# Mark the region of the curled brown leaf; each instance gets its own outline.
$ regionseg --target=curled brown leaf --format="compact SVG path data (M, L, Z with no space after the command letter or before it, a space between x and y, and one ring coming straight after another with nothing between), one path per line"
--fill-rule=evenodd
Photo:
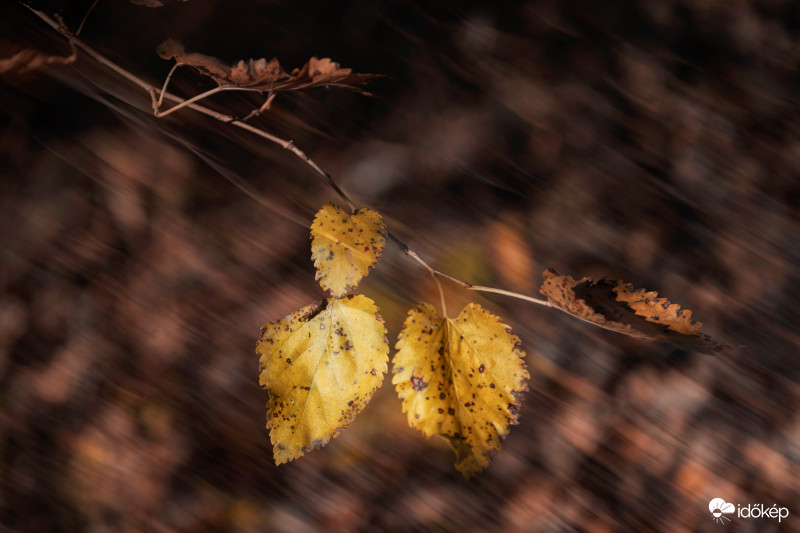
M156 48L156 53L164 59L171 59L175 58L179 61L185 52L185 48L181 42L172 38L168 38L159 44Z
M685 350L712 353L728 348L726 345L700 332L703 323L692 321L692 312L670 302L665 298L659 298L657 292L634 289L631 284L620 281L601 279L595 282L585 277L577 281L570 276L562 276L549 269L544 272L544 282L539 290L552 305L576 317L604 328L635 337L669 343Z
M165 59L175 59L176 62L194 67L205 75L210 77L220 84L226 84L230 76L230 68L220 60L214 57L199 53L187 53L184 46L180 41L170 38L168 38L157 46L156 51L159 56Z
M229 78L230 82L234 85L246 86L255 85L265 86L269 85L273 86L281 80L286 79L288 76L275 58L269 61L263 58L255 60L251 59L247 61L241 60L232 67Z
M353 73L351 68L343 68L329 58L320 59L313 57L300 68L294 68L290 74L286 72L275 58L268 61L264 58L244 60L240 60L231 66L214 57L199 53L187 53L184 46L177 40L170 38L158 45L156 51L159 56L165 59L173 59L178 63L193 66L201 73L211 78L221 86L245 87L252 90L275 92L305 89L322 86L332 86L351 89L364 94L371 94L357 87L380 77L380 75Z

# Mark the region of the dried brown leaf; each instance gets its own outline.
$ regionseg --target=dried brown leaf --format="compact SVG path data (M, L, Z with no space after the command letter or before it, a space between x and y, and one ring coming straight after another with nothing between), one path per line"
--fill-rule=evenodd
M577 281L570 276L562 276L549 269L544 272L544 282L539 290L552 305L576 317L604 328L635 337L669 343L685 350L710 353L726 349L726 345L700 332L703 323L691 321L692 312L670 302L665 298L659 298L656 292L634 289L632 285L625 282L602 279L595 282L585 277Z
M185 52L185 48L181 42L172 38L168 38L159 44L156 48L157 54L164 59L171 59L175 58L179 61Z
M361 91L353 86L362 85L381 76L372 74L354 74L350 68L341 68L339 64L328 58L319 59L313 56L300 71L296 78L296 83L303 88L315 86L328 85L346 87Z
M172 38L168 38L157 46L156 51L159 56L165 59L174 59L179 63L189 65L199 70L201 73L210 77L220 84L228 84L231 69L220 60L214 57L199 53L187 53L182 43Z
M256 85L265 87L274 85L288 76L275 58L269 61L263 58L255 60L251 59L247 61L241 60L232 67L229 79L231 83L235 85L246 86Z
M351 89L364 94L371 94L355 86L365 84L381 76L372 74L354 74L350 68L341 68L338 63L334 62L329 58L319 59L313 56L303 67L294 69L291 74L287 74L281 70L283 77L277 84L272 78L266 76L266 83L257 83L253 85L247 84L251 87L274 91L281 91L300 90L323 86L332 86ZM277 61L273 60L276 65Z
M329 58L319 59L313 56L302 68L294 69L290 75L283 69L275 58L268 61L264 58L244 60L240 60L230 67L217 58L199 53L187 53L183 45L177 40L170 38L160 44L156 50L159 56L165 59L174 59L179 63L192 66L221 85L246 87L254 90L275 92L305 89L322 86L332 86L351 89L364 94L371 94L356 86L367 84L381 75L352 73L352 69L344 68Z

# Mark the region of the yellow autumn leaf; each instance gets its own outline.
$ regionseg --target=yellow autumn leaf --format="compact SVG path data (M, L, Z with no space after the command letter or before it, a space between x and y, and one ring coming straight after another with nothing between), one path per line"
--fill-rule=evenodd
M522 394L527 388L528 373L523 359L525 355L519 346L519 340L499 318L476 304L467 304L455 319L440 319L431 305L423 303L410 311L399 336L393 361L393 382L407 414L409 425L427 436L438 435L448 440L457 454L456 468L468 478L488 466L491 457L501 446L500 441L509 431L509 425L516 423Z
M278 321L265 324L256 351L260 356L260 385L269 390L267 425L273 446L276 465L288 462L315 448L322 446L341 432L366 405L382 382L387 369L388 346L384 324L373 301L362 295L352 295L342 299L324 299L308 305Z
M312 258L317 269L316 278L324 289L329 290L334 297L341 297L348 290L356 287L362 278L366 276L377 261L384 249L386 241L386 227L380 214L372 209L361 208L351 215L335 205L327 204L318 211L311 226L312 248Z

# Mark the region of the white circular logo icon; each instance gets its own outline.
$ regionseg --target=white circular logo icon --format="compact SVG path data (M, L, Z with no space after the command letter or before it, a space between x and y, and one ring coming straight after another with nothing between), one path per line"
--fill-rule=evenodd
M723 515L735 513L735 508L734 504L725 502L722 498L714 498L709 503L709 511L711 512L714 522L723 523L731 519Z

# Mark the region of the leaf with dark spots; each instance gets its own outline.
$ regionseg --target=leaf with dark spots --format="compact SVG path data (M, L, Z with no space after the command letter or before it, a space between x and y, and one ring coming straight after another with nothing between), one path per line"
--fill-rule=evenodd
M528 376L518 338L508 333L507 328L498 318L476 304L468 304L456 318L451 320L439 318L431 305L421 304L410 311L399 336L393 361L393 382L402 401L410 425L428 436L438 435L447 439L457 454L456 468L468 478L487 466L493 453L500 448L500 439L508 433L510 424L516 423L518 410L508 406L517 406L522 393L527 387ZM415 385L421 381L432 385L437 394L425 394ZM499 397L487 392L494 382L502 384ZM474 399L467 405L462 403L465 397ZM476 368L483 368L483 372L472 372Z
M373 302L361 294L354 298L329 300L313 303L298 310L278 322L265 324L256 350L260 357L260 384L269 390L267 426L273 446L276 465L290 461L336 437L366 405L382 382L387 369L388 345L385 336L386 330Z
M311 246L313 263L317 269L316 278L324 289L329 290L334 296L339 297L358 285L362 278L366 276L374 266L384 249L386 240L386 227L380 214L370 209L361 209L350 215L340 208L328 203L318 211L311 227ZM379 245L372 249L363 247L368 237ZM360 230L356 232L347 231L353 229Z
M544 282L540 290L552 305L576 317L601 327L634 337L670 343L684 350L711 353L727 349L726 345L700 332L703 323L691 321L692 312L670 302L665 298L659 298L656 292L648 292L643 289L634 289L632 285L621 281L601 279L594 283L589 277L576 280L569 276L561 276L551 269L544 272Z
M424 390L428 385L421 376L411 376L412 389L418 392ZM398 369L401 371L403 369Z

